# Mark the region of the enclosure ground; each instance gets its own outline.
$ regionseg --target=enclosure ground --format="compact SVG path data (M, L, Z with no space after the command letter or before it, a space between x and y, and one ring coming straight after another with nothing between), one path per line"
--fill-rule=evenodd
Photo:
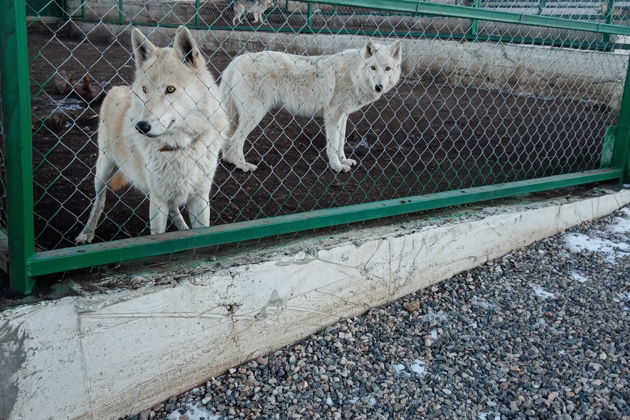
M234 418L377 419L446 418L469 419L526 418L579 419L630 419L630 364L627 339L630 333L630 208L626 207L610 216L581 225L517 251L386 306L329 327L311 337L243 365L129 419L156 419L185 420Z
M512 92L451 85L446 83L447 75L427 71L408 76L392 91L376 103L351 116L347 132L346 154L360 163L349 173L335 174L328 167L325 155L325 137L319 120L298 118L281 111L266 117L251 135L246 147L246 158L260 165L255 173L243 173L228 165L219 164L211 199L213 225L367 202L598 168L604 130L614 123L614 114L604 105L592 101L558 97L527 96ZM38 249L53 249L68 246L86 221L93 196L93 167L97 157L96 135L98 107L56 94L50 82L56 71L63 69L79 76L88 74L103 86L127 84L133 79L134 65L127 39L112 44L60 38L36 32L29 35L34 119L35 232ZM104 218L97 231L98 240L109 240L148 234L148 199L134 190L128 189L115 194L110 192ZM232 57L218 51L206 51L212 72L218 77ZM63 114L71 117L57 128L51 128L51 116Z

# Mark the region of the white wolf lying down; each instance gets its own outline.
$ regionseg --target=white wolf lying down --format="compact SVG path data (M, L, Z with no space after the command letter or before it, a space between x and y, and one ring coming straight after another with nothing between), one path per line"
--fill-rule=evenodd
M323 116L327 141L326 151L331 168L335 171L348 171L357 162L346 158L344 150L346 123L349 114L378 99L399 82L401 69L401 48L399 40L388 46L369 41L362 49L353 49L326 56L303 56L267 51L242 55L233 60L222 74L221 89L225 97L224 102L231 124L238 122L231 137L225 144L223 150L223 159L244 171L253 171L258 167L245 161L243 146L247 137L268 111L280 107L294 114L304 116Z
M131 33L136 65L135 79L131 88L119 86L111 89L102 103L98 132L99 153L96 164L95 184L96 196L87 224L76 239L76 243L90 243L93 239L95 230L105 204L107 184L114 190L123 186L129 181L150 197L150 225L152 234L164 233L169 215L178 229L188 229L179 208L186 205L193 227L209 226L209 194L228 122L219 102L220 92L190 32L184 26L177 29L173 48L157 48L136 29Z

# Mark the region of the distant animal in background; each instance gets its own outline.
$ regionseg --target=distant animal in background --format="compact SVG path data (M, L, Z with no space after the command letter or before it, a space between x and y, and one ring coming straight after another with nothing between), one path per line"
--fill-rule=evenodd
M233 26L239 23L243 20L243 16L244 14L246 19L248 13L252 14L254 18L254 23L262 22L263 17L263 13L274 5L275 0L236 0L234 3L233 10L234 16L232 22Z
M222 158L244 171L253 171L258 167L245 161L243 149L246 138L268 112L276 108L281 108L293 114L307 117L322 116L324 121L327 142L326 151L330 166L336 172L348 172L357 161L346 158L344 148L347 119L350 114L377 100L397 84L401 74L402 50L399 40L387 46L370 41L363 48L346 50L333 55L317 56L303 56L271 51L244 54L234 59L222 74L221 89L224 95L224 105L232 125L230 137L224 146Z
M169 216L179 230L189 229L180 212L180 207L186 207L193 228L208 226L210 217L209 194L228 122L220 103L220 90L206 66L206 63L191 34L184 26L177 29L173 48L157 48L137 28L132 31L132 40L136 69L134 81L131 87L119 86L110 89L102 105L98 131L98 155L94 180L96 197L87 223L76 239L76 243L90 243L93 239L96 227L105 205L107 185L114 190L121 188L129 182L149 196L150 227L152 235L165 232Z
M86 102L91 103L98 102L104 98L104 90L102 86L97 82L87 73L74 87L74 92L81 98Z
M66 96L71 92L73 88L72 81L72 77L70 73L65 70L61 69L55 75L53 79L53 86L56 92L61 95Z
M94 105L104 98L104 88L88 74L86 74L79 80L75 82L74 78L72 73L61 68L53 78L53 86L56 92L63 96L68 96L69 94L73 94L88 103Z

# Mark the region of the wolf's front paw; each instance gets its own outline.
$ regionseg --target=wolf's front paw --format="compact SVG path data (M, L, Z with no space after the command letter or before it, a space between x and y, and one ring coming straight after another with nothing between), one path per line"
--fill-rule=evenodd
M92 242L94 237L94 232L90 232L82 231L75 239L75 243L79 245L83 244L87 244Z
M241 161L236 164L236 166L237 168L245 172L252 172L256 170L257 168L257 166L253 164L249 163L245 161Z
M331 162L331 167L334 171L338 173L341 172L349 172L351 168L349 165L338 163L332 164Z
M343 158L345 159L341 159L341 163L345 165L352 166L356 165L357 164L356 160L352 159L351 159Z

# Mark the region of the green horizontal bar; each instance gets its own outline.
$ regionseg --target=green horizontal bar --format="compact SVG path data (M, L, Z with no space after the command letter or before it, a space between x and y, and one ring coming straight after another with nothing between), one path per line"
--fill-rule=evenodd
M469 203L540 191L621 178L622 169L601 169L596 170L493 185L355 205L296 214L223 225L200 229L175 232L80 246L36 253L29 261L32 275L40 275L135 259L168 254L203 247L225 244L338 225Z
M546 16L531 15L461 6L408 0L399 0L394 2L389 0L354 0L350 1L338 0L298 0L301 2L363 8L420 14L435 15L457 18L486 20L497 22L519 24L569 30L614 34L619 35L630 35L630 27L606 23L571 20Z

